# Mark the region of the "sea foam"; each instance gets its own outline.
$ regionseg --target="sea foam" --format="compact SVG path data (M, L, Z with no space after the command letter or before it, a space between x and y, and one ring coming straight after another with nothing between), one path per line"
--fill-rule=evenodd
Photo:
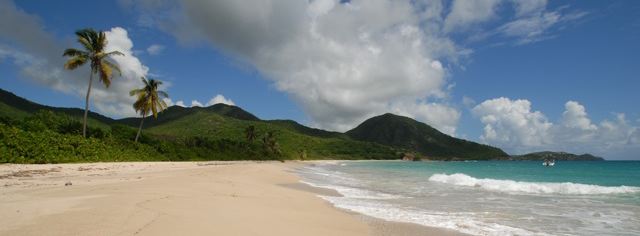
M462 213L440 212L426 211L413 208L405 208L395 205L373 200L365 200L357 198L343 197L319 196L331 203L336 207L356 212L376 218L396 222L401 222L412 223L431 227L435 227L449 229L472 235L505 236L509 235L536 236L546 236L550 234L539 232L535 232L524 229L518 228L496 223L483 222L477 219L473 213Z
M510 193L541 194L564 194L585 195L608 194L614 194L633 193L640 192L640 187L620 186L604 186L585 184L581 184L568 182L562 183L536 182L527 182L508 180L502 180L485 178L483 179L476 178L460 173L450 175L444 174L435 174L430 177L429 181L459 186L476 187L489 191Z

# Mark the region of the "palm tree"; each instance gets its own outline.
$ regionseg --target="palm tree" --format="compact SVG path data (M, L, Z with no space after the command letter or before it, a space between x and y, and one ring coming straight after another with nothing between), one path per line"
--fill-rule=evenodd
M105 33L103 31L97 32L93 29L89 28L87 29L83 29L75 32L78 38L78 42L84 47L84 50L80 49L70 48L64 51L63 56L71 57L64 65L65 69L73 70L89 62L91 70L89 83L86 95L84 118L83 119L83 137L86 137L87 118L89 106L89 101L93 77L94 74L98 74L101 82L108 88L111 83L112 75L112 71L116 71L120 75L120 68L106 58L113 55L125 55L118 51L105 52L105 48L108 42L107 41Z
M145 86L143 88L131 90L130 92L130 96L137 96L136 102L133 105L134 109L141 114L142 118L140 124L135 140L136 143L139 138L143 124L144 120L149 113L153 114L154 118L157 118L157 113L167 108L167 105L163 99L169 97L167 93L163 91L159 91L158 88L163 82L153 79L146 80L143 76L141 79Z
M272 154L278 155L282 154L278 143L276 139L276 135L275 135L274 131L269 131L262 137L263 144L265 148L268 152Z
M257 136L255 126L251 125L246 128L244 132L245 132L245 136L248 142L252 144L256 137Z

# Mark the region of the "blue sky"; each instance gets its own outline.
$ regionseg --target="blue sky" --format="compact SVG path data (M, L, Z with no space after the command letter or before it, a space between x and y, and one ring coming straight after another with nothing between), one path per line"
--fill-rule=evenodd
M66 72L56 67L64 59L55 57L58 48L75 47L73 31L87 26L112 32L114 48L130 51L129 61L116 61L127 69L129 77L144 75L167 81L172 104L181 101L188 107L195 100L204 105L217 95L225 97L216 101L230 101L264 119L292 119L314 127L344 131L374 115L391 112L413 117L452 135L498 146L511 153L546 150L589 152L615 159L637 159L640 148L640 114L636 104L640 99L640 14L640 4L636 1L551 1L537 0L513 2L505 0L457 1L352 1L344 2L328 0L300 1L258 1L251 5L229 2L133 1L95 1L91 7L100 11L90 12L83 1L66 1L57 2L0 0L0 22L0 87L37 102L53 106L82 107L87 71ZM115 117L134 115L123 92L138 81L131 78L118 78L123 81L118 87L98 91L91 109ZM36 50L41 45L52 45L47 53ZM147 50L153 45L162 49L153 55Z

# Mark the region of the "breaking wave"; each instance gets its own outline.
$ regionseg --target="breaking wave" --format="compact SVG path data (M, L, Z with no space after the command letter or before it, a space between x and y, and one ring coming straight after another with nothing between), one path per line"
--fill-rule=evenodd
M510 193L541 194L564 194L585 195L608 194L614 194L633 193L640 192L640 187L622 186L604 186L566 182L562 183L536 182L525 182L509 180L501 180L485 178L486 179L480 179L459 173L449 175L445 174L435 174L430 177L429 181L459 186L476 187L489 191Z

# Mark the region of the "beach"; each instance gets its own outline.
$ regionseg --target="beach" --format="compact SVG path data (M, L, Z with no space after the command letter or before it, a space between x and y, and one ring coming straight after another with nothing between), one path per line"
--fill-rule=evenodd
M640 162L592 161L559 161L555 167L544 167L537 161L432 162L382 161L338 161L301 166L297 172L303 182L312 186L337 190L342 196L320 196L338 208L389 221L411 223L431 227L443 228L474 235L640 235L640 185L638 171Z
M334 196L339 194L332 190L311 187L300 183L294 169L306 164L298 162L134 162L130 163L103 163L28 165L8 164L0 165L0 235L460 235L452 231L410 224L385 221L337 209L317 195Z

